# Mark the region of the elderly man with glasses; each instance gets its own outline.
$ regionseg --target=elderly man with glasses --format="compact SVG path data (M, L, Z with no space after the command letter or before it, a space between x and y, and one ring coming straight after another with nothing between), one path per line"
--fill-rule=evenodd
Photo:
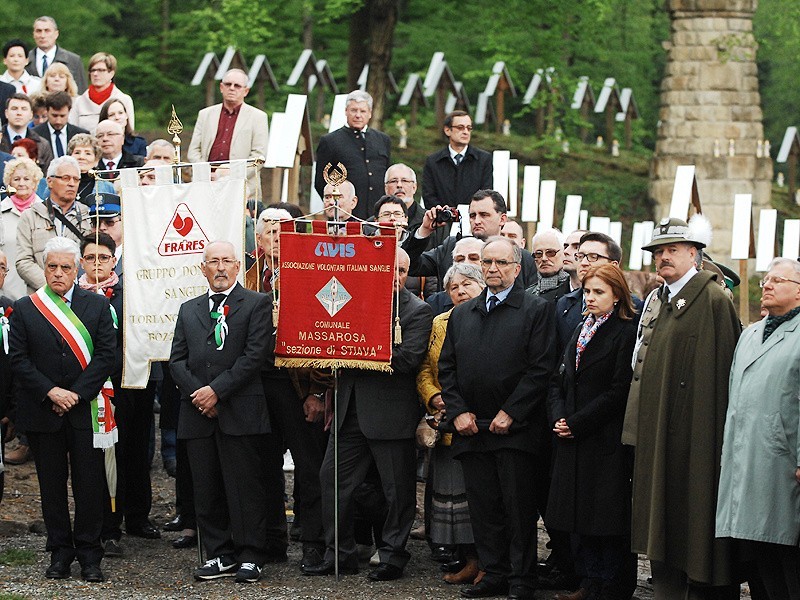
M797 544L800 533L800 457L798 440L800 368L800 261L786 258L778 258L772 261L767 274L762 281L761 307L768 313L765 318L749 327L739 339L731 368L729 401L724 434L716 518L716 536L734 538L743 552L753 555L770 600L797 598L800 594L800 549Z
M541 296L554 304L562 296L570 291L570 278L568 273L563 269L564 259L563 247L564 243L563 235L558 229L552 228L536 232L532 241L532 252L537 268L537 280L535 284L529 287L526 291L531 294Z
M463 597L476 598L507 594L509 599L533 599L536 586L536 550L537 478L531 476L531 462L540 460L539 449L550 440L545 407L548 382L555 364L555 347L550 341L553 336L553 308L543 299L526 293L517 276L521 269L522 250L508 238L496 236L488 239L482 250L481 263L487 288L478 296L453 309L439 362L439 379L448 420L454 425L453 454L462 464L473 532L480 566L486 573L481 581L460 591Z
M268 141L268 118L266 113L244 102L250 90L247 73L239 69L231 69L223 76L220 86L223 102L203 109L199 113L187 153L188 162L224 162L241 159L265 157ZM248 199L261 199L260 177L257 168L248 168Z
M80 168L75 158L67 156L54 159L47 170L47 180L50 196L45 202L35 203L21 215L17 228L17 256L15 265L17 272L27 285L28 293L33 293L45 284L43 255L45 244L49 239L59 236L67 237L78 243L90 230L87 206L75 201L80 180Z

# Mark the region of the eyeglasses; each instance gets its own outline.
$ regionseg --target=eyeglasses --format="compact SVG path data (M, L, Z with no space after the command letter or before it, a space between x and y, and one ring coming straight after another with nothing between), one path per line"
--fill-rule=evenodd
M585 258L589 262L597 262L601 258L603 258L610 261L612 259L610 257L596 253L583 253L579 252L574 255L576 260L580 262Z
M108 132L106 133L99 133L95 134L95 137L99 140L101 140L107 137L114 137L123 135L122 133L116 132Z
M204 264L212 268L216 268L221 265L225 267L231 267L238 263L237 259L229 258L222 259L211 259L203 262Z
M111 227L117 223L121 222L121 218L104 218L103 219L101 215L101 219L99 222L99 226L102 230L103 227Z
M471 131L473 130L473 126L471 125L451 125L450 128L459 131Z
M80 181L80 177L73 176L65 174L63 175L54 175L50 177L61 180L66 183L74 182L79 183Z
M83 259L88 262L98 262L104 264L108 263L112 258L112 256L107 254L101 254L99 255L87 255L83 256Z
M232 82L226 82L224 81L220 84L224 87L236 89L241 89L247 86L240 84Z
M759 286L762 288L769 284L776 285L787 282L791 282L796 284L800 284L800 281L798 281L778 276L766 276L759 282Z
M8 267L4 265L0 265L0 272L5 274L9 272L9 268Z
M394 211L392 212L383 212L379 213L378 218L381 219L398 218L402 218L406 215L401 211Z
M481 259L481 264L485 267L491 267L493 263L499 268L503 268L513 264L515 264L519 261L508 260L504 259Z
M453 261L458 263L463 262L467 260L474 263L476 262L480 262L480 258L478 254L474 253L475 254L463 255L459 254L454 257Z
M93 68L88 70L90 74L95 73L104 73L109 72L109 70L104 68Z
M70 273L77 267L73 264L61 264L61 265L54 263L47 263L46 268L50 273L55 272L59 269L65 273Z
M533 253L534 258L539 259L546 255L549 258L553 258L562 250L558 249L547 249L543 251L542 250L538 250Z
M400 184L407 185L415 184L417 182L414 180L393 178L385 182L386 185L392 185L392 186Z

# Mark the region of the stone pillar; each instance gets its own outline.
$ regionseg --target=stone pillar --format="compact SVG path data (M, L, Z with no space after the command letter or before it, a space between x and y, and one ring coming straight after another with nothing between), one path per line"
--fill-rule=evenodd
M656 220L666 216L669 209L677 165L694 163L703 213L710 219L714 228L714 237L710 253L716 260L729 261L734 193L749 193L753 195L754 218L758 216L758 209L769 206L773 166L770 157L756 158L757 142L763 138L762 115L756 65L756 43L752 33L752 18L759 0L667 0L671 21L671 40L664 45L669 55L661 88L661 109L656 148L650 171L650 195L656 204ZM735 155L728 155L732 139ZM715 157L715 144L720 155Z

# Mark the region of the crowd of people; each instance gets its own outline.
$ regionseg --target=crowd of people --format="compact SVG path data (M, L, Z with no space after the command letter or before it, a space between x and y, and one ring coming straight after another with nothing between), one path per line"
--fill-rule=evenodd
M356 574L368 562L370 581L390 581L403 577L411 535L426 540L447 584L461 585L460 596L532 599L539 588L559 589L558 600L627 600L636 590L638 553L649 557L655 598L738 598L740 582L748 581L753 599L800 599L800 328L800 261L775 258L761 281L762 319L743 332L731 299L737 276L705 253L710 227L702 218L661 220L644 250L652 253L657 273L650 285L632 290L617 241L600 232L541 230L529 241L492 184L491 155L471 144L472 119L459 110L444 119L445 145L423 163L421 198L414 168L391 161L391 138L369 126L373 98L359 90L346 96L346 125L319 140L316 184L331 234L341 235L344 223L375 221L394 225L398 239L393 308L403 334L392 347L391 372L275 367L273 307L280 302L280 223L305 216L297 204L261 202L259 178L251 171L244 217L251 231L246 256L238 256L230 241L215 240L204 249L201 266L209 291L181 305L169 362L154 365L145 389L122 388L123 241L121 200L114 187L119 168L138 168L140 185L156 185L155 167L168 165L176 152L167 140L146 141L134 132L134 101L115 86L116 58L98 52L88 62L88 87L80 57L57 46L58 28L51 16L34 21L34 50L18 38L4 44L3 104L3 194L0 233L0 410L5 438L19 438L5 465L35 460L51 561L45 577L67 579L77 558L84 581L103 581L102 558L125 555L121 533L157 540L162 532L150 519L153 409L158 397L163 445L174 448L168 463L176 478L176 515L162 529L181 533L172 544L177 549L201 545L207 560L193 572L198 581L233 576L238 583L257 582L269 563L286 561L290 538L302 543L301 573L312 576ZM220 178L228 161L265 155L268 115L244 102L249 92L246 73L232 68L221 80L222 103L200 111L189 148L189 161L213 163ZM288 448L294 460L293 524L287 524L283 455ZM106 484L103 449L115 445L119 477L115 491ZM334 186L322 176L327 163L345 165L349 180ZM546 526L551 554L543 563L537 555L537 521ZM425 480L424 523L414 531L417 481ZM75 518L69 516L67 482L72 477Z

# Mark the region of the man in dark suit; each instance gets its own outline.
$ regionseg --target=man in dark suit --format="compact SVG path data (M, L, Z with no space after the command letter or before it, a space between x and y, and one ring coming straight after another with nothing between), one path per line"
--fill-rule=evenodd
M27 138L34 140L37 145L39 153L38 164L45 173L53 157L53 155L48 142L28 127L33 117L32 102L26 94L16 93L8 98L5 107L5 115L8 123L3 127L0 139L0 151L10 152L12 143L18 139Z
M16 93L16 88L12 85L8 83L4 82L0 82L0 107L5 107L8 99L14 94ZM4 111L0 111L0 123L4 126L8 123L7 118Z
M103 296L86 291L74 285L78 269L79 250L75 242L65 237L54 237L44 247L45 286L33 294L16 301L10 337L10 361L16 377L17 393L17 427L26 433L35 461L41 493L42 510L47 532L47 550L51 552L51 563L45 574L47 578L59 579L69 577L71 563L77 556L84 580L95 582L104 580L100 565L103 553L100 542L105 484L103 450L94 447L95 429L102 424L91 406L113 369L116 341L109 301ZM67 491L68 462L70 467L75 508L74 529L70 522Z
M486 574L480 582L461 591L462 597L473 598L507 594L509 599L533 599L536 586L536 490L530 467L543 438L549 439L546 406L547 386L556 359L553 344L553 308L546 300L526 293L517 276L520 270L521 250L513 241L498 236L489 239L482 250L481 261L487 288L476 298L455 308L450 318L439 364L439 377L448 417L459 434L454 436L453 451L462 464L469 508L479 563Z
M144 157L131 154L123 150L124 138L124 128L120 124L110 120L104 120L99 123L95 131L95 136L100 142L102 157L97 166L101 170L108 170L113 172L104 175L113 178L119 175L116 169L135 167L141 167L144 163Z
M323 170L329 162L335 167L340 162L347 168L347 179L354 184L356 195L360 200L353 213L356 217L366 220L373 214L374 205L384 193L384 175L390 164L391 141L388 135L367 126L370 119L373 100L369 94L363 91L356 90L347 95L345 108L347 124L341 128L321 137L317 150L315 186L318 193L322 198L326 182L323 177Z
M59 34L58 26L53 18L48 16L43 16L36 19L33 26L33 35L37 48L30 51L28 56L29 60L26 70L32 75L43 77L47 67L56 62L61 62L68 67L76 82L79 95L87 90L86 73L79 55L64 49L56 45Z
M410 276L437 276L439 281L439 289L446 273L453 261L452 253L457 240L456 236L447 236L441 244L430 250L426 250L429 238L442 228L449 227L451 223L436 223L437 212L443 207L437 205L425 212L422 223L419 228L406 238L402 245L403 249L407 251L411 259ZM494 190L484 189L475 193L470 202L468 216L474 237L484 240L493 236L499 236L503 225L507 220L507 209L503 197ZM520 275L523 285L527 288L536 282L536 267L532 255L523 249Z
M4 445L7 429L12 420L10 416L12 405L12 374L5 346L5 341L8 335L8 315L6 315L14 302L0 293L0 456L5 457ZM0 249L0 290L2 290L8 270L7 258L4 252ZM0 501L2 501L4 486L4 472L0 471Z
M493 188L493 163L491 154L479 148L469 145L471 139L472 121L467 112L455 111L446 116L443 126L443 131L449 142L445 148L427 157L423 171L422 199L426 208L442 205L456 206L460 204L468 204L473 194L479 190Z
M219 241L206 246L201 268L209 284L209 292L184 303L179 310L170 359L170 370L182 396L177 437L186 440L193 479L197 520L208 561L195 571L195 579L206 580L235 575L238 583L258 581L266 557L267 522L274 522L273 507L267 505L267 490L263 464L270 424L260 373L268 358L271 327L271 303L267 295L247 290L235 281L240 267L232 244ZM284 511L281 501L278 512Z
M343 369L339 378L337 422L338 456L334 452L334 436L330 438L325 458L320 472L323 515L327 548L324 561L318 565L304 568L303 573L310 575L328 575L334 573L336 556L334 533L335 507L334 469L338 458L339 573L355 573L359 569L354 532L354 491L366 479L373 458L378 470L388 509L379 549L380 565L368 575L374 581L394 580L402 576L403 568L411 556L405 548L415 516L416 456L414 437L419 415L419 404L416 391L416 374L426 351L432 323L432 312L429 306L405 289L409 260L405 252L399 249L394 285L402 331L402 343L392 347L391 374L375 371Z
M34 132L49 142L54 157L59 157L66 154L69 141L78 133L90 133L86 130L67 122L72 103L70 95L66 92L54 92L45 97L45 106L47 113L47 121L33 128Z

